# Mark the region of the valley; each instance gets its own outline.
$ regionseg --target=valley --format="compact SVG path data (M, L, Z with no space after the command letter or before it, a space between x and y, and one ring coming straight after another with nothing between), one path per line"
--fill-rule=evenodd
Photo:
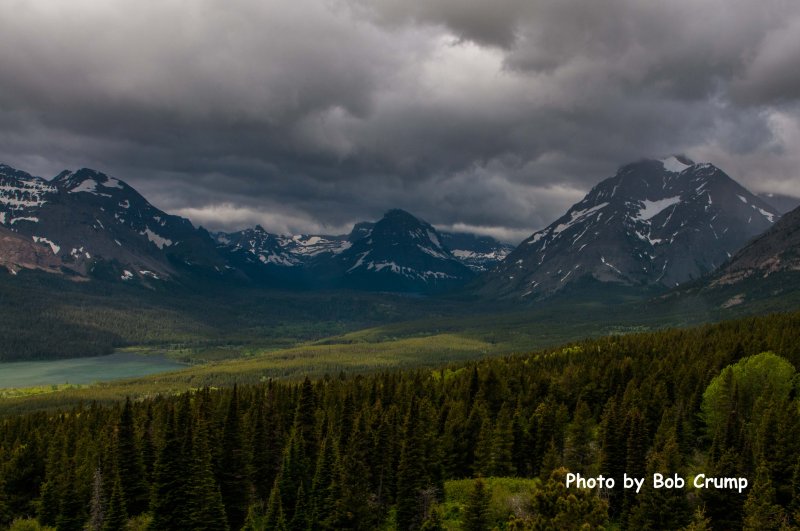
M89 463L122 444L121 433L130 433L138 473L107 463L94 469L94 479L124 474L128 493L127 528L180 529L184 522L217 518L219 529L285 529L281 519L289 515L300 529L312 525L391 529L461 529L480 504L484 519L503 529L534 529L545 521L635 527L698 521L736 522L753 514L748 490L735 499L701 494L705 514L691 496L675 495L670 515L661 515L658 491L645 489L640 501L627 500L620 490L580 491L578 506L553 512L553 503L578 503L564 482L567 471L620 477L623 472L660 470L665 459L682 474L725 473L730 459L761 487L766 463L751 447L791 454L793 444L764 440L773 416L760 421L748 397L713 403L725 413L742 399L745 417L735 421L744 439L729 440L707 411L722 374L758 373L741 383L767 382L761 391L786 425L800 426L789 385L796 365L800 272L797 263L798 212L780 213L713 166L673 157L632 163L599 184L564 215L514 248L491 238L441 231L403 210L391 209L378 221L357 223L348 235L275 235L260 227L215 235L157 209L125 183L89 169L63 173L49 182L5 168L0 256L0 459L9 479L0 480L0 503L8 492L12 514L62 528L66 518L85 519L84 509L68 507L66 489L91 484ZM355 490L329 497L350 505L348 510L308 511L306 491L321 508L339 482ZM167 500L177 492L180 500L204 497L213 504L174 515ZM780 490L775 499L786 507L795 487L776 464L771 479ZM192 462L188 484L167 467ZM53 441L41 446L19 444L22 439ZM81 441L83 455L72 449L71 436ZM45 467L23 467L28 460L50 463Z

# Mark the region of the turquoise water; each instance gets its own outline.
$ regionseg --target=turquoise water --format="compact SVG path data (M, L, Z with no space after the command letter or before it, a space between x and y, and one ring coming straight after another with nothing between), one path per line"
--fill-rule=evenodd
M0 388L21 387L70 383L71 384L83 384L141 376L180 369L187 366L162 356L145 355L127 352L120 352L105 356L44 361L0 363Z

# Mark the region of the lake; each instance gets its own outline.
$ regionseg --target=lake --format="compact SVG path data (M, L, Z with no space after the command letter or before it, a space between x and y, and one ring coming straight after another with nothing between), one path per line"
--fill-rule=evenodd
M0 388L15 388L68 383L73 384L85 384L118 379L144 376L156 373L177 370L188 366L162 356L146 355L129 352L118 352L105 356L42 361L0 363Z

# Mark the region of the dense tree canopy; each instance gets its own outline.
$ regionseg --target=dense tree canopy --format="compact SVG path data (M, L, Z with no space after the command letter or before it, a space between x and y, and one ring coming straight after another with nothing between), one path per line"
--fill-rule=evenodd
M399 529L436 529L449 519L479 527L485 520L504 529L542 529L574 524L596 526L611 522L625 529L673 527L732 529L756 525L800 525L800 417L792 385L800 354L800 314L749 319L683 330L599 338L549 350L435 370L406 370L363 376L341 375L298 384L274 382L137 399L110 407L88 404L67 410L30 413L0 419L0 526L25 517L63 529L82 529L88 523L103 529L130 517L150 523L150 529L373 529L389 521ZM446 511L445 482L484 476L540 477L535 495L519 499L503 514L484 505L489 492L477 482L469 510ZM747 477L750 486L742 492L726 489L645 490L632 496L621 489L623 473L645 476L658 471L690 478L701 471L710 477ZM562 479L568 471L615 477L618 485L610 491L566 488Z

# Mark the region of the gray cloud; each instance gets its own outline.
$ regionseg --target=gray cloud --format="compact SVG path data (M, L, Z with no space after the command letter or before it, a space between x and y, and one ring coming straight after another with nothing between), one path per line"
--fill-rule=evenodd
M553 220L598 181L629 160L678 152L716 163L752 189L800 195L798 168L800 77L796 68L800 5L781 1L677 0L663 4L639 0L436 1L365 0L242 0L234 4L218 0L139 2L77 0L69 3L36 0L0 6L0 160L49 177L65 167L91 166L125 179L159 206L216 230L260 223L275 231L341 230L357 220L374 219L390 207L403 207L440 226L467 228L516 240Z

